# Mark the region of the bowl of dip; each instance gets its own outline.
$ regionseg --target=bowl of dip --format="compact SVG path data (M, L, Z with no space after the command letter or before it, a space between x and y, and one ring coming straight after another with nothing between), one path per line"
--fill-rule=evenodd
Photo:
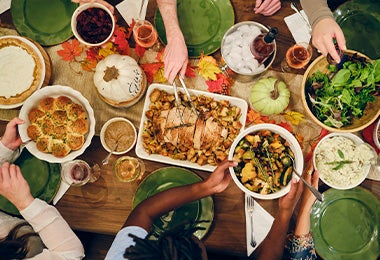
M137 138L137 132L135 126L128 119L121 117L115 117L107 121L103 126L100 133L100 137L101 143L103 147L106 151L110 152L115 149L112 153L116 155L120 155L126 153L132 149L136 142Z
M98 3L85 3L87 4L80 5L74 12L72 16L71 23L72 32L78 41L85 45L92 46L99 46L105 43L112 37L115 27L115 21L114 17L112 13L107 7L102 4Z
M351 133L330 133L320 140L315 149L313 155L313 161L315 169L319 172L321 180L330 187L341 190L351 189L361 184L367 176L371 168L371 165L376 162L376 153L370 145L366 143L358 136Z

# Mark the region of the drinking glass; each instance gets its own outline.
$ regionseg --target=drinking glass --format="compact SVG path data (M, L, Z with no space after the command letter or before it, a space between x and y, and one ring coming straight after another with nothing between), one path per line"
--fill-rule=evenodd
M137 158L129 156L123 156L119 158L118 158L115 163L113 169L113 171L114 175L118 181L123 182L131 182L139 178L144 174L145 170L145 165L143 161Z
M281 68L283 72L292 72L303 69L306 67L310 60L312 56L312 47L307 43L302 42L294 45L290 47L287 51L284 59L281 64Z
M96 163L92 168L87 162L77 159L79 160L75 160L68 162L62 164L61 175L63 181L71 185L72 186L82 186L86 184L86 183L90 183L94 182L99 178L100 174L100 168Z
M149 21L145 20L137 20L133 28L133 34L135 42L142 47L146 48L150 48L151 47L157 42L158 34L156 30L152 24Z

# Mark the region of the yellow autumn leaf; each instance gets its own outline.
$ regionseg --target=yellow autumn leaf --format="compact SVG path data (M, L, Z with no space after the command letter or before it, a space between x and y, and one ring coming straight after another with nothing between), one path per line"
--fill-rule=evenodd
M216 80L217 78L216 74L220 73L221 71L217 64L216 60L213 57L209 56L202 56L197 65L198 66L199 74L206 80Z
M300 122L304 121L304 117L305 117L302 113L291 111L287 111L283 114L285 114L285 119L290 122L294 125L299 125Z
M112 42L108 42L105 47L100 49L99 51L99 55L105 58L106 57L110 55L115 53L114 49L113 51L113 46Z
M161 83L163 83L167 81L167 80L164 76L164 68L165 67L161 66L154 75L153 78L154 82Z

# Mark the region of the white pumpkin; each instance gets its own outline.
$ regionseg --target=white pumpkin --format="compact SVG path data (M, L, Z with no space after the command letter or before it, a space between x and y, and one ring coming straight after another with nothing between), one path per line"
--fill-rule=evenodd
M250 97L250 103L253 109L265 115L278 114L284 111L289 104L290 96L290 92L285 83L273 77L261 79L252 86Z
M145 76L142 70L134 59L129 56L117 54L113 54L108 56L97 64L94 76L94 83L102 99L108 103L115 106L130 106L137 102L142 95L145 87L144 84Z

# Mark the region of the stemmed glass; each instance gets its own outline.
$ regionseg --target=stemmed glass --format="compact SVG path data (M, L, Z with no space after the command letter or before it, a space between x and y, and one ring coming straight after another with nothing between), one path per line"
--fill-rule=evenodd
M116 179L121 182L131 182L137 179L142 177L145 171L145 165L143 161L137 158L129 156L123 156L119 158L118 158L115 163L113 168L113 172Z
M136 43L142 47L146 48L150 48L151 47L157 42L158 34L156 30L152 24L149 21L145 20L137 20L133 28L133 36Z
M100 174L100 168L98 164L95 164L91 167L87 162L77 159L79 160L74 160L62 164L61 175L63 181L72 186L82 186L88 183L93 183L99 178Z
M312 48L308 43L302 42L294 45L287 50L285 57L281 64L281 68L283 72L292 72L303 69L306 67L310 60L312 56Z

